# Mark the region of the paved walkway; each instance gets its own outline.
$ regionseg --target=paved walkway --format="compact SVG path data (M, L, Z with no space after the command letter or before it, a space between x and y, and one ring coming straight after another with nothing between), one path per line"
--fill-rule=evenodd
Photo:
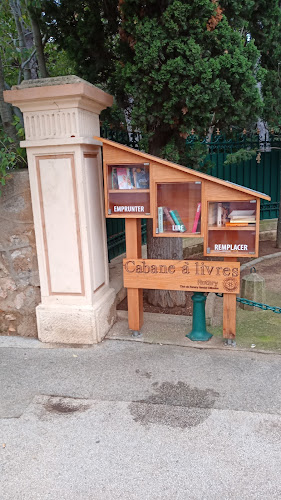
M111 500L262 499L281 499L281 384L280 355L243 352L232 349L225 351L213 349L201 350L169 345L153 345L135 342L108 340L93 348L50 348L35 340L0 338L0 373L2 382L0 388L1 467L0 482L1 500Z

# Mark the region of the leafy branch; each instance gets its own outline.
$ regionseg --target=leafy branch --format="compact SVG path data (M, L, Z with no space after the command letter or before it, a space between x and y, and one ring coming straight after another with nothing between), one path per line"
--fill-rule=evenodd
M251 150L241 149L234 153L228 154L226 160L224 161L224 165L237 164L242 163L240 162L251 160L255 155L256 157L256 150Z

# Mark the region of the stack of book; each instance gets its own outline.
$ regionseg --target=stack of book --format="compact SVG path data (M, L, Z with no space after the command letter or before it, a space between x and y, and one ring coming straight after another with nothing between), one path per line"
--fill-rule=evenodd
M111 175L112 183L112 189L149 189L149 170L142 166L137 166L135 167L112 167Z
M183 222L178 210L172 210L167 207L158 207L158 233L162 233L166 231L181 232L186 232L187 229ZM201 203L198 203L196 212L193 223L192 230L193 233L197 232L200 217L201 209Z
M228 215L229 221L230 222L226 222L226 226L230 227L254 225L256 222L255 210L234 210Z
M177 210L171 210L167 207L158 207L158 233L163 233L163 232L168 230L176 232L186 232L187 230Z

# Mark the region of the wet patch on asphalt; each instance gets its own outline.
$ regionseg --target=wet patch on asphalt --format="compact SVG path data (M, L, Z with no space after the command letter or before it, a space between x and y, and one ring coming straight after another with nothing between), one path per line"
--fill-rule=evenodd
M149 396L144 400L140 400L133 402L129 405L129 409L134 420L144 425L151 424L165 425L176 428L189 428L197 426L206 420L210 415L216 400L219 396L219 393L211 389L203 389L193 388L183 382L179 381L178 383L164 382L159 385L157 382L152 384L155 392Z
M62 414L70 414L85 411L91 406L83 401L81 404L81 400L76 400L71 398L59 397L50 397L47 402L43 404L44 409L49 413Z
M73 415L78 415L86 411L91 408L93 403L91 400L79 398L63 396L47 395L38 395L33 398L32 403L25 412L25 416L30 415L36 416L39 419L44 421L47 420L51 420L55 417L65 417L69 418Z

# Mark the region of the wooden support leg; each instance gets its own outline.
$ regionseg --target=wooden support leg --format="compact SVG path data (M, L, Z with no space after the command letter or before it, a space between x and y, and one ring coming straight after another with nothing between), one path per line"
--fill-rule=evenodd
M127 288L128 312L128 320L129 328L134 331L140 331L143 324L143 290L135 288ZM127 258L134 259L138 259L142 258L141 249L141 219L130 219L125 219L126 245L126 254Z
M135 331L140 331L143 324L143 289L135 289L129 288L131 289L127 289L128 311L128 319L129 329Z
M223 337L229 339L235 339L236 335L236 294L227 293L223 295ZM227 258L227 257L223 259L227 262L236 262L238 258Z
M236 294L226 293L223 297L223 337L229 339L235 339L236 333Z

